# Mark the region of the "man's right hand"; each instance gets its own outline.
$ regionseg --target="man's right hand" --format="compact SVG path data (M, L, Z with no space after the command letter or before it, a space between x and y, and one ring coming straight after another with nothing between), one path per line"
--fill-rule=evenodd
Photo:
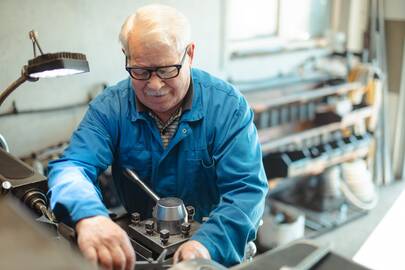
M135 260L135 254L129 239L125 231L106 216L95 216L80 220L76 225L76 229L78 237L78 246L86 258L106 269L120 269L131 270L134 268Z

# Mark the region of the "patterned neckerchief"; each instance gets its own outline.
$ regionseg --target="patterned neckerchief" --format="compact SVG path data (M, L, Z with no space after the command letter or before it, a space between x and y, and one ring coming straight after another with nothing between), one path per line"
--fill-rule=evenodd
M177 130L179 123L180 118L183 112L191 109L192 105L192 101L194 92L193 87L193 82L191 78L188 90L182 102L182 104L179 108L169 119L165 124L149 109L144 105L137 99L135 99L136 104L138 112L146 112L154 119L157 126L160 132L162 143L164 148L166 148L170 141L173 136Z
M150 116L154 119L157 126L160 132L160 136L162 141L163 146L165 149L168 145L171 139L177 130L178 128L180 118L182 114L182 107L180 106L174 114L164 123L151 111L148 112Z

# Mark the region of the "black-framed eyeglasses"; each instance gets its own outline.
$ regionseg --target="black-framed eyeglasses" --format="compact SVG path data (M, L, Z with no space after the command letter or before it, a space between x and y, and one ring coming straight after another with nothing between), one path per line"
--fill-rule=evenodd
M138 80L149 80L151 77L153 72L155 72L157 76L161 79L169 79L174 78L178 76L184 62L188 47L187 46L180 62L180 64L164 66L154 67L129 67L128 68L127 63L128 60L126 56L126 69L132 78Z

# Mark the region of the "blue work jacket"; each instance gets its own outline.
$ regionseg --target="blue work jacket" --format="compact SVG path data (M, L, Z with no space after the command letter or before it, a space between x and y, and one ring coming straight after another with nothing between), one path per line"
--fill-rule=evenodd
M130 212L140 212L142 217L151 217L152 200L141 190L121 173L123 168L133 169L147 185L161 197L180 197L186 205L194 205L196 212L195 218L199 221L205 216L210 217L191 238L202 243L210 251L211 258L227 266L240 262L243 257L246 243L255 238L258 225L264 210L264 200L268 190L267 181L263 167L261 150L256 129L253 123L253 113L244 97L233 86L198 69L191 69L193 87L192 104L191 109L183 111L177 130L166 149L163 148L159 132L154 120L147 112L138 112L136 108L136 97L130 79L123 80L116 85L106 89L92 101L84 118L72 136L70 144L61 158L49 163L49 194L52 209L59 219L72 225L81 219L97 215L108 216L108 211L104 205L97 181L98 175L112 165L114 183L124 207Z

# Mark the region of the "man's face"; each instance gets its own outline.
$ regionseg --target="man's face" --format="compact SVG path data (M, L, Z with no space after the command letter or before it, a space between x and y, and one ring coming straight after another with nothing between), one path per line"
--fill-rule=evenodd
M177 77L170 79L160 79L154 71L149 80L139 80L132 78L132 83L137 97L139 101L153 111L161 120L166 121L174 112L178 108L188 89L190 81L190 68L192 60L194 45L192 44L188 46L183 64ZM129 48L128 67L134 67L151 68L156 67L180 64L181 59L185 51L178 53L175 49L163 44L158 43L146 47L135 39L129 39Z

